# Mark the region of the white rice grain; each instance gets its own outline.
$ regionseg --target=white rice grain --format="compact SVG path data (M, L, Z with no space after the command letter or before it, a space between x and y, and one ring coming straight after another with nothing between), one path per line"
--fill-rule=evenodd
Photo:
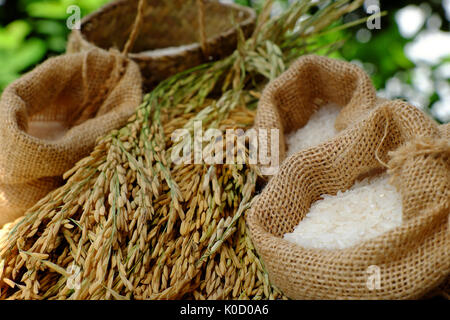
M402 207L401 196L389 182L389 178L385 173L370 180L366 179L356 183L348 190L344 192L339 192L335 195L323 195L323 199L312 204L309 212L292 233L285 234L284 239L306 248L327 249L341 249L350 247L379 235L400 225L402 221Z

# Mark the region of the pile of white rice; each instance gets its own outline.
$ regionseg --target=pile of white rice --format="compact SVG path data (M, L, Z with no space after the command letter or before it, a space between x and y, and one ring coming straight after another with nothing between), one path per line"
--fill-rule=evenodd
M306 248L327 249L340 249L353 246L361 242L375 237L400 225L402 221L402 207L401 196L389 182L389 177L384 174L370 180L366 179L357 183L345 192L339 192L333 196L324 194L323 199L312 204L309 212L292 233L285 234L284 239Z
M337 132L334 126L337 117L341 109L341 108L334 104L329 104L321 107L312 115L306 125L298 130L290 133L286 136L287 150L287 157L299 151L319 144L335 136Z

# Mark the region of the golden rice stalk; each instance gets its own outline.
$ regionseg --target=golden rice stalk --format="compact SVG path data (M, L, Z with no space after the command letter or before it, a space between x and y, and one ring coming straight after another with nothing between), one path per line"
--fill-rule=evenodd
M197 67L164 81L148 95L128 124L100 139L92 153L80 161L65 175L66 183L38 202L23 218L9 226L6 237L0 235L0 299L7 299L275 299L284 298L281 292L271 285L266 271L253 246L245 225L244 214L255 195L257 170L248 164L190 164L176 165L169 160L174 147L171 136L176 129L184 128L193 133L194 121L201 121L204 129L215 128L223 132L229 128L250 128L255 112L248 110L257 103L261 91L267 81L276 78L297 56L320 49L310 45L310 41L340 16L360 5L362 1L340 0L327 5L325 1L319 1L320 9L312 15L305 16L315 4L305 0L297 2L277 19L268 19L272 1L267 1L260 16L254 36L247 40L240 37L237 50L226 59Z

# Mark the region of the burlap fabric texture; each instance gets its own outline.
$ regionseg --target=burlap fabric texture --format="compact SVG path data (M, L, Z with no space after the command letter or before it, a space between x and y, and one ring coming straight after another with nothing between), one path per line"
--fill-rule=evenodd
M0 227L6 223L14 220L41 198L62 183L62 175L80 159L88 155L94 145L97 138L116 128L123 126L139 104L142 98L141 79L139 68L135 63L118 53L94 49L85 52L60 56L48 60L7 87L3 93L0 102L0 201Z
M238 36L238 28L242 31L245 37L249 37L253 31L256 19L256 13L250 8L233 4L227 4L214 0L203 1L203 8L198 8L198 0L146 0L142 14L143 20L138 29L138 36L128 56L140 66L145 86L149 90L168 77L203 63L224 58L231 54L236 48ZM67 48L68 52L78 52L93 48L100 48L104 49L115 48L122 50L129 38L132 25L135 20L139 1L133 0L117 0L109 3L100 9L82 19L80 30L74 29L69 37ZM202 18L198 17L201 10Z
M367 112L386 100L377 97L375 89L368 75L359 67L352 63L314 55L306 55L297 60L285 73L267 85L259 102L254 125L255 129L268 129L268 141L270 141L270 129L279 129L280 161L284 159L286 151L285 134L303 127L316 110L326 104L333 103L343 107L335 123L336 130L341 130L345 128L367 114ZM261 142L260 148L269 154L266 143Z
M449 224L450 202L450 142L447 132L447 126L439 126L420 110L401 101L378 101L365 77L352 66L327 59L309 56L300 60L285 74L268 86L259 104L257 127L271 126L280 128L285 132L302 127L308 120L313 108L310 104L316 98L337 103L344 107L335 124L341 131L336 137L319 145L299 152L286 159L253 204L247 215L247 221L252 239L267 268L271 281L289 297L295 299L410 299L419 298L443 284L450 274L450 247ZM337 250L307 249L282 239L284 234L292 231L306 215L312 203L320 199L322 194L335 194L351 187L356 180L379 172L387 167L393 183L402 196L403 210L403 221L402 225L375 238L346 249ZM380 273L380 287L375 289L369 285L370 266L378 266ZM300 71L295 68L304 67L306 61L309 71ZM325 87L326 83L334 83L335 89ZM327 82L326 77L338 77L339 81L334 78Z
M444 124L440 126L440 130L442 135L448 139L450 139L450 123L446 123L448 124Z

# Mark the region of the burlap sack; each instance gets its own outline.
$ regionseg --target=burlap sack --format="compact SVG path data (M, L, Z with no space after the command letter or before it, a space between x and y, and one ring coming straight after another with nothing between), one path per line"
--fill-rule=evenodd
M60 56L48 60L7 87L3 93L0 102L0 191L0 227L7 222L12 221L50 191L60 185L62 181L61 175L70 168L80 159L88 155L94 145L96 139L113 129L124 125L142 99L141 78L138 66L118 53L108 52L95 49L87 52Z
M238 27L246 38L250 37L254 29L256 14L251 8L212 0L203 1L203 6L199 7L197 0L146 0L142 13L143 19L137 30L138 34L128 56L140 66L145 86L149 90L168 77L175 74L209 61L222 59L230 55L237 47ZM122 50L129 39L137 14L139 1L135 0L114 0L82 19L80 29L74 29L69 36L67 47L67 52L78 52L94 48L100 48L104 49L115 48ZM205 18L200 19L199 15ZM203 23L198 22L203 19Z
M449 277L447 279L441 286L438 293L447 299L450 299L450 274ZM442 136L450 141L450 123L448 123L440 126L439 128L441 132Z
M367 112L386 100L376 97L376 91L368 75L360 68L352 63L314 55L307 55L300 58L282 75L267 85L259 102L254 125L255 129L268 129L268 138L270 142L270 129L279 129L280 161L284 159L286 151L285 134L303 127L315 111L323 105L331 103L337 104L342 108L335 123L335 127L339 131L345 128L367 114ZM270 156L266 143L261 141L260 148Z
M440 130L442 135L448 139L450 139L450 123L446 123L448 124L444 124L439 127Z
M336 137L320 145L298 152L285 160L277 175L273 177L249 210L247 220L252 239L267 268L271 281L289 297L295 299L409 299L418 298L443 283L450 274L450 248L449 225L450 201L450 141L442 133L436 123L416 108L399 101L384 103L368 113L364 119L343 131ZM312 203L318 200L324 194L336 194L338 190L347 190L358 179L383 168L386 162L394 184L402 196L403 210L403 221L402 225L373 239L361 243L353 247L339 250L307 249L282 239L284 234L292 231L306 215ZM371 266L379 267L381 288L370 290L368 284Z

